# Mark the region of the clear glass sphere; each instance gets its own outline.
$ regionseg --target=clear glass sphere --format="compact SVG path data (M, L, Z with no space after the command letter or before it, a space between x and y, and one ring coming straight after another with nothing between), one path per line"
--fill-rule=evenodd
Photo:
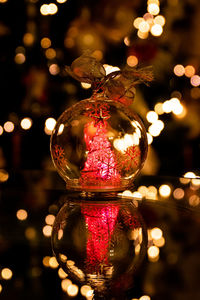
M106 99L91 99L81 101L65 111L59 118L52 133L51 140L51 153L53 162L59 173L66 182L68 189L91 191L125 190L130 185L143 166L147 153L147 137L145 129L139 117L124 105L118 102Z
M106 201L100 196L95 195L96 202L92 197L86 200L68 199L62 207L57 215L53 226L52 235L52 245L53 251L60 265L69 276L71 278L78 283L90 285L97 293L106 293L110 287L115 288L121 284L126 285L120 288L128 288L128 284L132 284L131 280L133 275L136 271L144 257L147 245L147 234L145 225L140 214L132 201L118 198L106 199Z

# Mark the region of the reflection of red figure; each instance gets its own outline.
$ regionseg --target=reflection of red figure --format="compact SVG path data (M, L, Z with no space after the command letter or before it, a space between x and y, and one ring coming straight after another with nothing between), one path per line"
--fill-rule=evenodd
M117 169L117 164L113 150L111 149L111 145L106 135L106 121L100 121L96 124L93 122L87 124L84 131L84 139L86 144L86 148L88 152L88 156L83 169L81 173L82 181L83 184L98 184L99 181L105 181L109 186L109 181L112 181L114 184L120 180L120 175Z
M91 274L95 274L102 275L106 272L107 268L112 266L109 262L109 255L110 255L109 251L111 239L113 234L119 210L119 206L115 204L112 204L108 206L94 205L86 205L82 206L82 211L85 217L85 220L88 231L88 235L86 248L87 256L85 263L86 265L87 273Z

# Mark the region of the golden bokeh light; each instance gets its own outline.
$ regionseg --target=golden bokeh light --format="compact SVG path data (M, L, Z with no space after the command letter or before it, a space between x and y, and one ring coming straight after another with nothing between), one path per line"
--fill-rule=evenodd
M45 219L46 224L51 225L53 225L55 218L55 216L51 214L50 214L46 216Z
M67 2L67 0L56 0L57 2L61 4Z
M19 209L16 214L18 220L23 221L27 219L28 215L27 211L23 209Z
M25 62L26 58L24 54L22 53L18 53L16 54L14 59L17 64L23 64Z
M79 291L79 289L77 285L73 284L69 285L68 284L67 291L67 292L70 297L74 297L77 296L77 295Z
M48 15L49 13L49 8L48 4L44 4L40 7L40 11L42 15Z
M43 235L47 237L50 237L52 233L52 226L50 225L45 225L42 230L43 231Z
M55 119L50 117L51 118L48 118L45 122L45 128L51 133L49 133L50 135L53 130L55 126L56 122L56 120Z
M54 256L50 258L49 261L49 266L53 269L59 268L58 267L59 265L55 257Z
M159 194L163 197L169 197L171 193L171 189L169 185L165 184L164 184L160 186L159 189Z
M3 290L1 283L0 285L0 293L2 292L2 288Z
M83 285L80 289L80 291L81 295L86 297L86 296L89 290L90 291L93 289L88 285Z
M136 56L132 55L131 55L127 57L127 64L131 67L133 67L137 65L138 63L138 58Z
M165 244L165 238L162 236L161 238L154 240L154 245L160 248L161 246L162 248Z
M8 172L6 170L2 169L0 169L0 182L6 182L8 180L9 176Z
M32 124L32 120L29 118L23 118L21 121L20 126L21 124L22 129L27 130L31 128Z
M162 106L163 111L166 113L170 113L172 110L172 102L171 104L170 100L168 100L164 102Z
M67 291L68 286L72 284L72 281L69 279L63 279L61 282L61 287L64 292L68 292Z
M160 11L159 5L156 3L149 3L147 9L148 12L153 15L158 15Z
M150 29L150 25L149 27L148 21L147 23L144 19L141 23L140 21L139 27L140 28L138 28L140 32L145 33L149 31Z
M62 268L59 268L58 271L58 275L61 279L65 279L68 275Z
M196 75L192 76L190 80L192 86L193 85L195 87L199 86L200 84L200 76L199 75Z
M130 46L130 39L127 37L124 38L124 43L126 46Z
M154 106L154 108L155 112L159 115L162 115L164 113L163 108L163 103L159 102Z
M191 65L187 65L185 68L185 76L189 78L193 76L195 73L195 68Z
M185 69L183 65L179 64L177 64L174 68L174 73L176 76L180 76L179 77L184 75L185 73Z
M157 24L155 24L151 27L150 31L153 36L159 36L163 33L163 29L161 25Z
M156 227L152 229L151 230L151 237L156 240L160 239L161 238L163 234L161 229L157 227Z
M4 123L4 130L9 133L10 133L14 131L14 123L10 121L8 121Z
M140 297L139 300L151 300L151 299L148 295L144 295Z
M59 74L60 70L59 66L56 64L51 64L49 67L49 71L51 75L55 75Z
M176 188L173 193L174 198L178 200L182 199L184 197L185 193L183 189L181 188Z
M31 46L34 42L35 39L33 34L29 32L28 32L24 34L23 38L23 42L25 46Z
M186 172L184 175L184 178L196 178L196 174L194 172L188 171L190 172Z
M49 14L53 15L57 13L58 9L57 5L53 3L50 3L48 6L48 8Z
M91 88L91 84L89 83L81 82L81 86L85 89L87 89Z
M200 199L198 195L191 195L189 198L189 202L190 206L196 207L197 206L200 204Z
M10 280L11 279L13 275L12 271L8 268L3 268L1 271L1 277L5 280Z
M144 21L145 20L141 17L139 17L135 19L133 23L133 25L136 29L140 29L139 28L140 23Z
M146 118L148 122L153 123L158 120L158 114L154 111L150 111L146 114Z
M37 234L36 230L34 229L36 228L31 227L27 227L25 231L25 237L29 240L34 240L36 238Z
M140 39L147 39L149 34L148 32L141 32L139 29L137 33L137 34Z
M55 58L56 57L56 53L55 49L51 48L49 48L45 51L45 55L49 60L50 58L50 60Z
M0 135L4 134L3 133L3 128L0 124Z
M164 16L160 15L156 16L154 19L154 23L156 24L160 24L158 25L164 26L165 24L165 20Z
M51 45L51 40L49 38L45 37L43 39L42 37L40 44L41 42L41 47L45 49L49 48Z
M151 134L149 133L147 133L147 139L148 145L152 144L153 140L153 138Z
M147 251L148 256L149 260L153 262L154 262L155 260L156 262L159 257L159 253L160 251L158 247L156 246L150 246Z
M159 136L161 131L159 127L153 123L153 124L149 126L148 130L150 134L154 137Z
M42 261L42 262L45 267L49 267L50 265L49 266L49 261L51 257L49 256L45 256Z

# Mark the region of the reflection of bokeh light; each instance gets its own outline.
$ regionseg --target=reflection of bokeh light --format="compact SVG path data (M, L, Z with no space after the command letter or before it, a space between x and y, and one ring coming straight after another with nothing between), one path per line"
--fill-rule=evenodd
M36 235L36 230L32 227L27 227L25 231L25 235L28 240L32 240L35 239L37 234Z
M58 276L62 279L65 279L68 275L62 268L59 268L58 272Z
M87 293L87 292L92 290L90 286L88 285L83 285L80 289L80 291L81 295L86 297Z
M19 209L16 214L17 218L22 221L26 220L28 216L28 215L27 211L23 209Z
M14 128L14 123L10 121L8 121L4 123L4 130L9 133L12 132L13 132Z
M194 207L199 205L200 201L199 197L197 195L193 195L189 197L189 204Z
M174 68L174 74L177 76L183 76L185 73L185 69L183 65L178 64L178 66L177 64Z
M52 230L52 226L48 225L46 225L44 226L42 231L43 231L44 236L49 237L51 236Z
M91 84L89 83L81 82L81 86L85 89L87 89L91 88Z
M151 298L147 295L143 295L145 296L142 296L138 299L141 300L151 300Z
M174 198L178 200L183 198L184 196L184 190L181 188L176 188L173 193Z
M106 76L107 75L115 71L119 71L121 69L119 67L106 64L102 65L104 66L106 72Z
M149 145L153 142L153 138L151 134L149 133L147 133L147 137L148 145Z
M22 119L20 124L23 129L26 130L30 129L32 125L32 120L29 118L24 118Z
M151 237L156 240L161 238L163 233L162 234L162 230L160 228L156 227L152 229L151 232Z
M153 123L158 120L158 114L154 111L149 111L146 115L147 121L151 123Z
M156 24L152 26L150 32L151 30L151 34L154 36L160 36L162 34L163 30L162 26L158 24Z
M171 189L169 185L164 184L160 186L159 189L159 194L163 197L169 197L171 193Z
M49 261L51 257L50 256L46 256L42 259L44 260L42 261L44 266L47 267L49 267Z
M158 102L154 107L155 112L160 115L164 113L163 108L163 103L159 102Z
M150 3L147 8L147 10L150 14L155 15L157 15L159 13L160 9L158 5L159 4L154 3Z
M131 55L129 56L128 56L127 60L127 64L131 67L133 67L137 65L138 63L138 58L136 56L132 55Z
M72 284L72 281L68 279L63 279L61 282L61 287L63 291L67 292L67 290L68 286Z
M6 170L2 169L0 169L0 182L6 182L8 180L9 176L8 172Z
M51 257L49 260L49 266L54 269L56 269L59 265L55 257Z
M42 48L49 48L51 45L51 40L49 38L45 37L43 38L42 38L40 43L41 43Z
M128 37L125 37L124 39L124 43L126 46L130 46L130 41Z
M196 87L200 85L200 76L199 75L195 75L191 77L190 81L192 85Z
M192 77L195 73L195 68L193 66L189 65L185 67L185 76L188 77Z
M159 253L160 252L158 247L156 246L150 246L147 251L148 256L151 261L154 261L157 257L158 259Z
M71 297L75 297L78 293L79 289L77 285L73 284L69 285L68 284L67 291L68 295Z
M1 275L4 280L10 280L11 279L13 274L11 270L8 268L3 268L1 272Z
M46 224L51 225L53 225L55 218L55 216L51 214L50 214L46 216L45 220Z

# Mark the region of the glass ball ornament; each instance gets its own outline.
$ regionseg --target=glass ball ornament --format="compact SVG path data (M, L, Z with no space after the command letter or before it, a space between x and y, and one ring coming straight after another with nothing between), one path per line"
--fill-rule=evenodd
M148 145L146 131L138 115L133 112L123 104L107 98L99 97L97 98L90 98L79 102L63 112L58 119L51 136L51 141L50 145L52 160L58 172L65 181L67 189L91 191L114 191L127 189L132 183L135 178L142 168L146 158Z
M90 196L80 199L80 196L68 198L60 210L55 219L52 232L52 247L55 257L62 268L74 282L84 285L89 285L94 289L95 295L103 295L105 300L111 290L112 294L118 290L126 290L132 283L132 279L143 259L145 255L147 247L147 231L141 215L133 202L129 199L125 199L118 197L104 196L101 192L99 196L95 192L95 196Z

